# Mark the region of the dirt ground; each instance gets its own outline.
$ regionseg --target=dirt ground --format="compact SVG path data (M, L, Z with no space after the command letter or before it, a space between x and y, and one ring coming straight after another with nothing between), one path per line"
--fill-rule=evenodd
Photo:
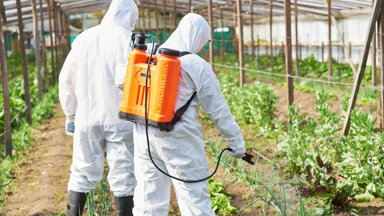
M55 109L55 113L54 117L48 120L37 129L34 138L35 145L29 151L18 167L14 171L14 178L16 190L8 194L5 205L5 210L0 216L57 215L64 215L66 208L67 194L67 183L69 176L72 151L72 139L65 134L64 129L65 116L63 114L58 104ZM255 195L250 194L249 188L236 183L236 178L224 172L221 166L214 179L220 182L226 182L226 188L232 198L232 203L239 208L244 206L256 198ZM317 95L295 91L295 103L303 105L303 110L313 114L315 110L314 102ZM287 101L286 89L274 85L276 92L280 99L277 105L277 115L283 119L287 111L286 107ZM254 207L250 207L239 215L250 216L263 214L268 215L274 215L277 213ZM172 195L171 215L179 215L174 195ZM372 203L372 208L377 210L375 214L383 212L382 207L382 203ZM368 105L363 109L373 109L376 105ZM210 166L212 171L216 161L211 161ZM264 166L262 172L268 172L268 168ZM336 106L332 110L340 110ZM339 103L335 98L332 102ZM260 163L265 163L265 161L260 160Z
M6 201L6 205L4 215L8 216L47 215L53 215L65 211L66 207L66 198L68 194L66 188L66 184L69 177L69 170L72 152L72 146L71 139L66 135L64 129L65 117L62 113L58 104L55 109L55 113L54 117L48 120L37 129L34 138L35 145L31 148L26 156L14 172L16 191L9 195Z

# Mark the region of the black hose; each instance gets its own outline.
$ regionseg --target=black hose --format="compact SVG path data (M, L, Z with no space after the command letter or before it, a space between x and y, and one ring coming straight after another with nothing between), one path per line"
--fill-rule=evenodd
M222 155L226 150L231 151L233 150L230 148L226 148L222 150L218 158L217 164L215 169L213 173L207 177L201 179L193 180L187 180L178 178L167 173L158 167L154 161L151 154L150 147L148 131L148 122L147 103L147 96L148 96L147 92L148 88L148 84L149 70L152 59L152 56L153 52L151 51L147 66L145 88L145 123L146 135L148 151L150 159L155 167L162 173L167 176L173 179L187 183L196 183L204 181L212 177L217 171ZM152 46L152 50L154 47L154 40L152 36L148 37L151 38Z

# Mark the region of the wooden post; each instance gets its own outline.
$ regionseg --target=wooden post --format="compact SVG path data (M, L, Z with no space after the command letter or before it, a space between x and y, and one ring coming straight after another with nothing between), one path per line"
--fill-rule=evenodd
M372 42L371 54L372 66L372 86L376 86L377 81L376 79L377 75L376 58L376 32L377 34L376 30L373 35ZM374 4L374 0L372 0L373 5Z
M257 68L261 67L260 66L260 42L259 35L257 35Z
M69 43L68 45L69 38L69 34L67 26L67 17L65 13L63 12L62 11L63 22L63 26L64 38L63 45L65 48L64 47L65 53L64 52L66 58L67 54L68 56L69 50ZM65 58L64 59L65 61Z
M214 31L213 21L212 10L212 0L208 0L208 19L210 27L210 36L211 34L210 41L211 41L209 45L209 53L210 63L213 68L214 68L213 64L214 64Z
M144 9L142 9L138 12L140 12L140 17L142 17L143 28L143 32L145 32L147 28L146 29L145 13Z
M54 23L55 41L55 61L56 63L54 67L55 69L55 73L58 74L59 74L59 54L58 50L59 46L59 38L58 21L58 15L57 4L54 0L53 2L54 16ZM58 76L57 77L58 79Z
M16 0L18 17L18 23L20 39L20 50L22 58L23 72L24 89L25 93L26 113L26 119L28 124L32 124L31 111L30 95L29 86L28 70L27 65L27 61L26 57L24 41L25 41L24 36L24 28L22 16L21 6L21 2L20 0Z
M347 55L347 50L346 46L344 42L344 34L340 29L337 24L336 18L335 17L331 15L330 17L332 21L334 26L335 26L340 39L342 42L342 48L344 52L345 55ZM353 64L351 59L349 59L349 64L355 76L356 74L357 73L354 65ZM328 7L329 5L327 1L326 0L325 2Z
M275 66L274 65L273 58L273 36L272 38L273 32L272 28L273 26L273 7L272 0L269 1L270 11L269 23L270 25L270 44L269 46L271 67Z
M296 47L295 45L296 51L296 76L300 76L300 69L299 62L300 64L299 51L299 43L298 26L298 13L297 4L297 0L295 0L294 4L295 20L295 29L296 43Z
M135 24L135 28L134 30L138 32L142 32L142 22L143 18L142 20L141 17L142 19L141 14L142 16L140 8L138 8L139 18L137 21L136 26Z
M250 22L251 38L251 49L252 54L251 56L253 62L254 60L255 54L254 37L254 33L253 16L253 0L250 0Z
M59 5L58 7L58 22L59 38L59 45L60 51L59 49L60 55L59 54L60 60L60 67L61 67L63 63L64 51L63 43L64 39L64 35L62 23L62 11Z
M240 86L243 86L245 83L244 64L244 60L243 58L244 52L243 33L242 13L242 7L241 0L236 0L237 6L237 22L239 29L239 58L240 76Z
M44 67L44 85L45 90L48 90L49 87L48 74L46 51L45 37L44 32L45 34L44 23L44 14L42 4L42 0L39 0L40 6L41 25L42 41L42 46L43 50L42 54L43 54L42 58Z
M188 12L191 13L192 13L192 7L191 0L188 0Z
M166 41L167 37L167 24L166 9L166 0L163 0L163 14L164 30L164 39L163 43Z
M285 55L284 54L285 51L284 42L281 42L281 51L282 59L285 59Z
M52 84L55 85L56 81L56 79L54 67L55 63L54 58L54 50L53 33L53 29L52 20L53 22L52 15L52 11L51 0L46 0L48 7L48 18L49 22L50 36L50 44L51 62L51 68L52 80Z
M67 55L68 55L71 49L71 43L70 39L71 40L70 38L71 34L69 33L71 33L70 29L69 16L66 16L66 21L67 37L67 47L68 51Z
M29 81L28 74L27 57L25 53L25 49L24 40L25 42L24 35L24 27L22 14L21 9L21 4L20 0L16 0L17 13L18 19L19 30L20 40L19 47L20 45L21 59L23 67L23 72L24 92L25 92L24 97L26 107L25 114L26 119L28 124L32 124L32 116L31 114L32 110L31 103L31 97L29 91Z
M151 4L149 0L148 2L148 6L147 10L148 16L148 28L150 33L152 33L152 30L151 19L152 21L151 17L150 8L150 4Z
M7 22L6 18L7 20L5 10L4 1L1 1L0 4L0 16L2 17L3 21L3 23L6 23Z
M331 22L331 0L325 0L328 1L328 42L329 46L328 51L328 64L329 80L333 79L332 78L332 44L332 39Z
M234 41L233 42L233 49L234 53L238 52L238 44L239 44L237 40L238 39L236 34L237 20L237 15L236 17L237 9L237 4L235 4L237 3L233 4L234 8L233 19L234 17L233 24L233 31L232 35L233 35L232 37Z
M158 9L157 0L155 0L155 17L156 33L156 41L159 43L161 43L161 40L159 30L159 26L158 13Z
M286 35L286 63L286 67L288 92L288 106L293 104L294 100L294 90L293 86L292 69L292 46L291 19L291 7L290 0L284 0L285 17Z
M35 50L36 62L37 71L38 75L38 95L39 101L42 101L43 84L41 71L40 52L40 43L38 26L37 13L36 5L36 1L34 0L32 0L31 3L33 19L33 27L34 25L33 33Z
M58 44L57 48L58 52L58 62L57 62L60 69L62 62L62 52L61 45L62 41L61 28L60 23L61 23L60 19L61 21L61 14L59 6L57 4L56 2L57 17L56 22L57 20L57 32Z
M173 25L174 28L173 29L174 31L177 27L176 14L177 16L176 11L176 0L173 0L173 9L172 11Z
M380 102L379 119L381 132L383 132L384 126L384 49L384 10L381 10L380 19L379 17L378 26L378 40L379 60L380 76L379 75L380 82Z
M223 9L220 9L220 13L221 25L222 30L221 35L221 46L222 52L223 64L225 61L225 54L226 48L224 44L225 44L224 41L224 30L223 32L224 24L223 13Z
M352 60L352 45L350 41L349 44L349 56Z
M300 61L302 58L302 45L303 44L299 43L299 55Z
M65 18L66 18L64 13L62 9L60 9L60 16L61 14L60 18L61 22L60 22L62 37L62 59L63 63L67 54L66 39L67 35L66 31Z
M310 44L309 39L309 34L307 34L307 42L306 53L307 57L311 56L309 54L309 48Z
M10 156L12 156L12 129L11 124L10 103L10 96L8 82L8 74L6 62L6 56L4 36L3 29L3 25L2 16L0 16L0 63L1 67L2 83L3 107L4 105L4 114L5 142L5 157Z
M346 137L348 135L350 127L350 115L352 111L354 108L357 98L358 93L363 77L366 66L370 46L375 28L376 23L379 17L381 9L383 4L383 0L377 0L373 8L373 12L371 17L367 35L366 40L364 46L364 50L360 60L359 65L357 76L355 76L355 80L353 88L352 95L349 101L349 105L344 124L343 129L343 133Z
M322 63L323 61L324 63L324 51L325 47L324 46L324 42L322 42L321 47Z
M59 16L60 21L59 26L61 38L61 63L63 64L65 53L66 52L65 47L65 34L64 21L63 23L64 18L64 14L61 8L59 9L60 13L60 18Z

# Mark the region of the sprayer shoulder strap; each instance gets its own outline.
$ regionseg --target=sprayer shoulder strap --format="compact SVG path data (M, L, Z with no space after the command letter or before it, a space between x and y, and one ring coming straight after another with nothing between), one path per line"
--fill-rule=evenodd
M196 92L195 91L189 100L188 100L186 104L177 110L171 122L172 126L176 124L181 118L184 113L185 113L193 99L196 94ZM191 54L191 53L187 51L182 51L184 52L180 52L180 57Z
M187 110L190 104L194 98L196 94L196 92L194 92L191 97L187 102L185 105L178 109L174 115L173 119L171 121L165 125L160 127L160 130L164 130L169 132L170 131L172 130L174 125L179 121L180 121L182 116ZM183 56L191 54L190 52L184 51L182 52L180 52L180 56L178 57L183 57Z
M172 127L173 126L179 121L180 121L180 120L182 116L186 111L194 98L196 94L196 93L195 91L189 100L188 100L186 104L177 110L171 122Z
M180 57L182 57L186 55L193 54L187 51L183 51L181 52L180 53Z

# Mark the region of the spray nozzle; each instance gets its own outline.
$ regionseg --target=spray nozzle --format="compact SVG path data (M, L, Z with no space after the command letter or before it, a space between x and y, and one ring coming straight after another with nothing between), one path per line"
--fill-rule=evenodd
M254 165L254 160L253 162L254 155L250 154L246 152L245 152L241 159L252 165ZM230 148L228 148L224 150L232 151L234 151Z
M254 165L254 161L252 160L254 157L254 155L252 155L246 152L242 158L243 160L252 165Z

